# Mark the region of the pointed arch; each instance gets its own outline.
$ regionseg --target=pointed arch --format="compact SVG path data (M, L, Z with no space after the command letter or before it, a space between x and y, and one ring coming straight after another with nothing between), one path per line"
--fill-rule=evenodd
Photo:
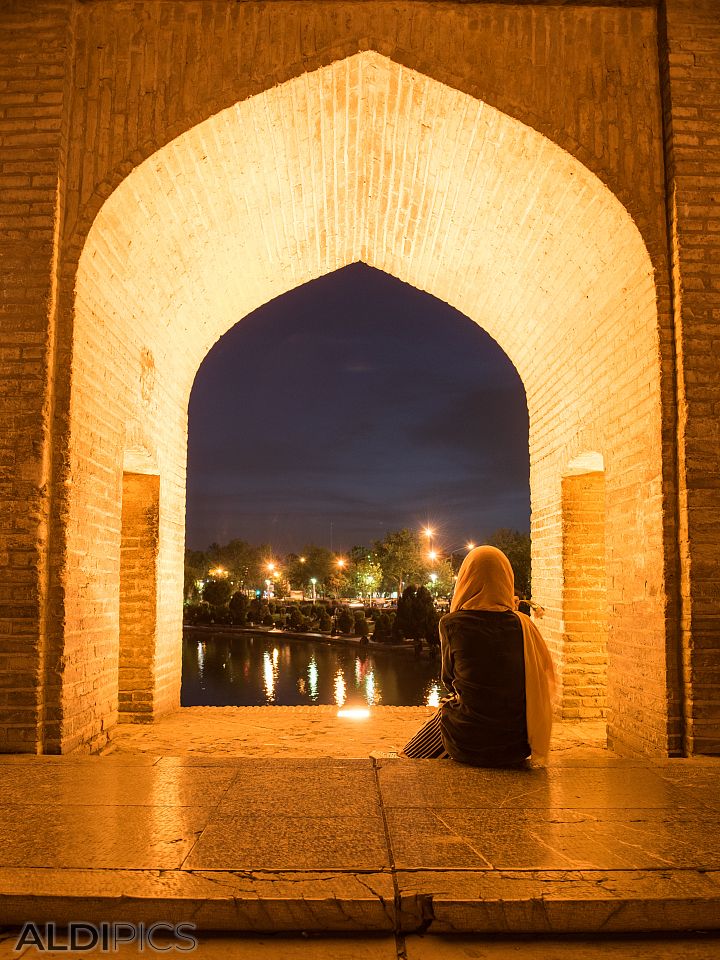
M154 706L159 711L177 703L187 401L196 370L213 343L243 316L283 291L360 260L447 301L489 331L516 365L525 385L529 407L535 591L548 610L546 622L558 661L562 664L562 468L581 436L591 435L606 465L607 526L618 533L608 547L607 574L614 619L610 627L610 724L616 738L633 750L661 750L667 734L660 441L660 396L656 296L651 259L630 214L593 173L546 137L487 104L368 50L299 77L229 107L182 134L133 169L102 206L87 236L77 269L70 452L73 484L69 502L66 644L83 657L90 622L100 651L117 631L117 582L122 464L134 424L143 423L143 444L154 451L160 476ZM104 693L113 684L112 669L97 663L92 668L105 673ZM639 712L629 688L643 678ZM71 709L107 709L98 702Z

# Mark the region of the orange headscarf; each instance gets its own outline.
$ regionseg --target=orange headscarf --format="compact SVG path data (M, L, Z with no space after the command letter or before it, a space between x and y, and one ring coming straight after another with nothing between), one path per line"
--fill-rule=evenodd
M460 568L450 608L451 613L460 610L514 611L514 574L508 558L496 546L479 546L468 553ZM555 675L551 657L542 635L529 617L516 612L522 626L524 649L526 700L526 717L529 742L534 760L543 760L548 755L552 724L552 704L555 687Z

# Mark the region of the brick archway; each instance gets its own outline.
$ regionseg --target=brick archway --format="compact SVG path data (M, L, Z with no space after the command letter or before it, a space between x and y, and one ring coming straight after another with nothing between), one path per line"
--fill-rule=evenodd
M547 606L547 632L560 666L563 662L562 475L573 451L589 436L606 463L608 624L609 722L612 741L630 751L661 752L667 749L659 362L656 297L651 259L629 213L593 173L544 136L490 106L368 50L282 84L235 105L190 129L133 169L102 207L87 237L77 272L69 452L72 478L67 517L65 656L69 670L62 689L63 747L94 741L117 716L121 502L134 476L157 475L158 504L155 602L147 624L154 641L145 647L146 679L138 681L137 698L147 717L177 706L180 680L180 625L187 402L196 370L213 343L242 317L279 293L359 259L445 300L487 329L515 363L526 387L529 408L535 592ZM72 683L72 674L94 678L90 686Z

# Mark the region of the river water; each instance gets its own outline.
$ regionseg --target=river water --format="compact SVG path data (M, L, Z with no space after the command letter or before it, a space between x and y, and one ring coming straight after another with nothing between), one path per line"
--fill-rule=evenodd
M367 652L356 647L262 633L217 634L191 630L185 632L183 643L183 667L181 702L183 706L210 706L373 705L406 706L437 705L440 694L440 660L417 659L412 652L373 649Z

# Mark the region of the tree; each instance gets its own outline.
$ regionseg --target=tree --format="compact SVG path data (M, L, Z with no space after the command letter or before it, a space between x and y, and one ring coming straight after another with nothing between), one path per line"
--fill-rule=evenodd
M433 563L430 573L435 575L435 580L430 579L428 587L433 596L447 597L451 595L454 587L454 574L451 562L447 558L442 558Z
M386 612L381 613L376 622L373 637L376 642L383 643L389 643L393 642L393 634L394 618Z
M198 581L204 579L207 574L208 566L208 559L205 551L197 551L186 549L185 553L184 576L184 597L187 602L196 602L199 598L199 593L196 585Z
M342 607L337 617L337 621L336 621L338 632L345 634L348 634L353 629L354 621L353 617L350 611L347 607Z
M406 639L417 639L421 637L422 631L422 624L419 614L419 608L417 602L417 590L413 585L407 586L398 600L397 611L393 630L395 639L399 641Z
M228 572L228 578L233 581L242 589L255 588L262 582L263 577L261 569L262 559L267 553L267 547L256 547L240 539L233 539L227 545L216 548L217 564L225 568Z
M206 582L203 591L203 600L208 603L213 607L219 607L227 604L232 593L232 587L226 578L220 579L211 579Z
M328 549L311 544L305 546L301 554L290 554L286 559L286 575L293 589L302 589L307 593L311 592L310 588L311 580L316 579L316 594L320 595L324 594L324 587L329 581L334 569L334 556ZM304 562L300 562L300 557L304 557Z
M383 587L388 593L396 590L400 593L405 583L412 580L422 582L426 567L422 552L422 546L419 536L406 529L389 532L383 540L375 542L373 551L383 572Z
M237 591L231 597L229 603L229 609L232 616L233 624L242 626L246 623L248 610L250 601L244 593Z
M381 585L383 574L380 564L369 555L365 555L357 559L353 558L350 577L350 581L355 595L368 598L373 596Z
M510 561L513 568L515 581L515 593L522 596L531 597L531 544L530 535L517 530L506 528L500 528L489 537L487 542L503 551Z
M431 646L438 631L439 618L431 593L424 587L420 587L415 596L415 616L418 627L418 639L425 639Z

